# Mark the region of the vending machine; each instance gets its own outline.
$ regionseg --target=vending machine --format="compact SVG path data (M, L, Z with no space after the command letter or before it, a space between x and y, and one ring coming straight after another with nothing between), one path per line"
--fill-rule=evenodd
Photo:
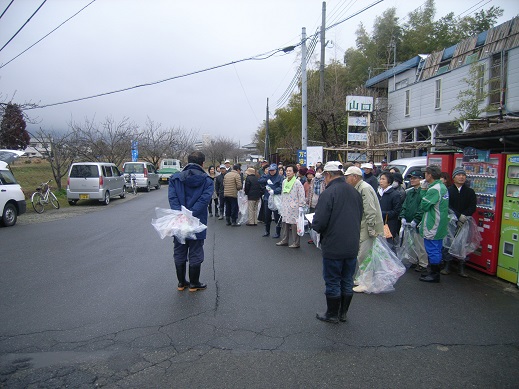
M454 158L454 154L428 154L427 159L427 165L435 165L439 166L442 172L446 172L450 175L452 173L453 169Z
M499 250L499 237L501 229L501 219L503 203L504 172L506 163L505 154L490 154L484 151L469 148L465 149L463 154L454 154L454 167L462 166L467 174L467 184L476 192L477 202L476 212L472 215L477 223L482 239L480 248L470 255L466 265L491 275L496 275Z
M501 223L498 265L497 272L497 276L510 282L519 284L518 276L519 262L519 154L510 154L506 156L506 166L504 184L504 189L503 206Z

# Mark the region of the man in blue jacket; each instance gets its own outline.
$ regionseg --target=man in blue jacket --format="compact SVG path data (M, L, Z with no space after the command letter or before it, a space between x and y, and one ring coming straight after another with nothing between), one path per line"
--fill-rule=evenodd
M274 214L274 220L276 224L276 232L273 236L275 239L280 237L281 227L279 224L280 215L278 210L273 211L268 206L268 200L271 195L281 195L283 178L283 177L279 175L277 164L272 163L268 170L268 174L265 174L258 179L258 183L265 188L263 200L264 204L265 216L264 214L265 230L263 237L270 237L270 227L272 219L272 214Z
M182 171L171 176L169 183L169 189L168 196L171 209L180 211L182 206L192 211L193 216L198 218L202 224L207 225L208 213L208 205L211 200L214 188L213 181L204 170L203 165L205 159L205 155L199 151L195 151L188 156L188 163ZM185 244L182 244L174 237L174 258L178 282L177 290L181 291L188 287L190 292L206 289L207 285L199 282L201 266L204 259L203 243L206 237L206 230L196 234L196 240L186 239ZM189 260L189 284L186 280L186 264Z
M324 173L326 188L321 194L318 201L312 223L312 228L321 235L321 245L323 260L323 276L325 283L325 292L327 304L327 311L323 314L316 314L317 319L332 323L338 323L338 321L346 321L346 315L353 296L353 278L356 268L357 256L359 249L361 222L363 211L363 204L361 194L352 186L345 181L341 163L337 161L327 162L324 168Z

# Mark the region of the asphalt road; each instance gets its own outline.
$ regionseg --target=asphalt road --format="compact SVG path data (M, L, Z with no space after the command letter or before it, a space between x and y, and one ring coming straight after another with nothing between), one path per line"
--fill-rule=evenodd
M354 295L347 322L334 325L315 320L315 312L325 308L320 251L306 242L299 250L275 246L275 239L261 237L262 227L228 227L214 218L210 219L201 280L209 284L206 292L177 292L171 239L161 240L150 224L156 206L167 208L167 187L125 200L116 200L79 215L37 223L25 223L22 215L16 227L0 229L0 387L11 388L105 387L156 388L325 388L329 387L362 388L519 388L519 292L513 285L473 271L464 279L455 275L443 276L440 284L425 284L418 281L418 273L410 270L398 281L395 292L379 295Z

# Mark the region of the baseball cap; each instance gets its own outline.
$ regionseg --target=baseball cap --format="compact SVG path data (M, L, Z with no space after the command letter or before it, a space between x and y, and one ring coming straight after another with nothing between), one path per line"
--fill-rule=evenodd
M370 163L363 163L362 165L361 163L361 168L363 169L367 168L369 169L373 169L373 165Z
M407 176L408 180L409 179L412 177L417 177L423 179L424 177L424 173L420 170L412 170Z
M388 160L384 159L380 162L383 163L387 163L387 161Z
M224 163L230 163L230 160L225 160Z
M323 171L326 172L338 171L342 171L343 165L338 161L329 161L331 162L327 162L325 166Z
M361 169L355 166L350 166L346 171L344 174L346 175L350 175L352 174L357 175L362 177L363 175Z
M224 169L227 167L223 164L222 163L219 167L221 170L223 168Z
M268 170L270 171L274 171L277 170L277 165L273 163L273 164L270 165Z

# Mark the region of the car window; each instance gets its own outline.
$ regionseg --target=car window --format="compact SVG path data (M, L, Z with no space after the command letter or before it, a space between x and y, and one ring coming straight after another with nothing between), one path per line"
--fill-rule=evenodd
M140 174L144 173L144 171L143 164L125 164L124 167L124 172L127 173L133 173Z
M401 174L405 174L404 173L407 167L406 165L391 165L386 168L387 170L391 170L391 168L397 168L400 172Z
M8 185L17 184L17 182L16 180L10 171L6 170L0 170L0 184L4 185Z
M73 165L70 174L71 179L72 178L97 178L99 177L99 173L98 168L96 165Z
M112 177L112 171L110 166L103 166L102 169L103 167L103 172L105 177Z
M112 166L113 175L116 176L120 176L120 172L116 166Z

